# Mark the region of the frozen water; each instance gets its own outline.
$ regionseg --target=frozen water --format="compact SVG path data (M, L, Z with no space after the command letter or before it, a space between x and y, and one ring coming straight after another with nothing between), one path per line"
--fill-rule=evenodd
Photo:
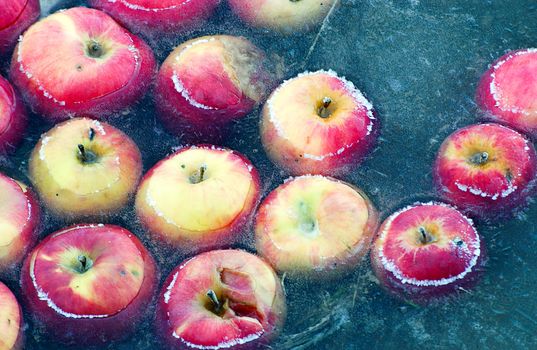
M478 79L492 61L508 50L537 46L537 3L533 0L494 1L490 0L427 1L411 0L340 0L341 6L333 12L320 32L286 37L247 28L236 20L224 5L206 28L177 38L152 43L161 62L178 43L205 34L224 33L246 36L271 54L278 55L287 63L286 79L306 70L331 69L354 83L374 105L382 124L381 141L369 160L345 179L363 188L385 216L416 199L432 198L431 165L442 140L455 129L475 122L478 112L473 99ZM537 203L532 203L528 209L510 221L494 225L478 222L478 228L486 242L490 258L484 280L474 291L461 290L460 297L442 305L421 308L394 300L381 290L367 264L341 281L318 285L284 279L289 305L288 323L273 349L411 349L422 348L485 349L534 349L537 343L536 255L537 241ZM156 119L151 96L147 97L136 106L119 114L111 123L123 129L141 146L146 170L182 143L180 139L173 138L164 131ZM224 145L245 153L259 169L265 193L279 185L287 176L271 164L264 155L257 129L259 115L257 111L235 124ZM128 209L110 221L129 228L146 242L161 266L162 280L186 257L151 242L136 221L132 210ZM40 120L33 117L32 132L14 157L0 160L0 170L27 182L27 159L40 134L49 128ZM127 342L108 345L109 349L154 349L157 343L148 318ZM58 348L31 324L27 331L28 349ZM43 0L44 13L82 2L76 1ZM47 214L44 236L67 224ZM8 283L20 295L14 276ZM252 249L247 239L242 247Z

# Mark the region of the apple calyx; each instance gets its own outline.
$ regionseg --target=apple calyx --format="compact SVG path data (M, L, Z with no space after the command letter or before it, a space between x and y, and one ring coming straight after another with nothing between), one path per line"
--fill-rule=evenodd
M92 164L97 162L98 158L97 154L94 152L90 150L85 148L83 144L78 144L78 155L77 155L80 162L84 164Z
M469 159L470 163L471 163L478 166L486 164L489 160L490 155L489 154L489 153L485 151L483 152L478 152L472 155Z
M332 111L328 109L332 103L332 99L329 97L324 97L321 102L321 104L317 112L318 116L324 119L329 118L332 113Z
M106 54L105 49L102 45L101 43L94 39L92 39L87 43L86 48L86 53L89 57L94 58L101 58Z
M425 245L436 242L436 239L432 233L428 231L425 227L421 226L418 229L419 235L420 233L419 240L422 245Z
M199 169L194 172L190 175L189 180L191 184L197 184L203 182L205 179L205 173L207 169L207 166L205 165L201 165Z
M83 274L89 270L93 265L93 260L85 255L79 255L77 259L77 265L75 269L78 273Z

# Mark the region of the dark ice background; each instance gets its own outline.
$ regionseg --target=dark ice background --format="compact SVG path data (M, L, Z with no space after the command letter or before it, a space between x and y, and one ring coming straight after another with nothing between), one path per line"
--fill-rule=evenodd
M320 31L287 37L248 28L237 21L224 4L203 30L190 33L173 41L151 43L161 62L174 46L190 38L206 34L223 34L244 35L269 53L283 56L287 66L286 79L304 70L332 69L355 83L373 103L382 121L382 135L378 146L367 161L344 179L365 189L385 217L401 205L432 197L431 165L442 140L457 128L474 123L479 113L474 103L474 94L479 77L493 60L509 50L537 46L537 0L456 0L405 0L395 1L373 0L341 0L340 5L325 22ZM313 284L285 279L289 312L286 326L272 349L537 349L537 205L534 201L528 209L509 221L498 224L478 223L478 228L486 241L490 258L484 280L474 291L461 291L460 297L440 306L419 307L394 300L380 288L366 261L357 271L341 280L329 283ZM183 142L165 133L156 118L150 94L136 106L112 119L111 123L128 133L142 149L145 171ZM260 111L256 111L236 124L224 144L245 153L259 169L263 179L265 194L279 185L286 176L268 162L260 143L257 126ZM27 182L27 159L40 134L49 128L34 115L31 133L14 157L0 160L0 170ZM109 221L129 228L145 241L160 264L163 279L184 257L175 252L165 250L152 244L137 223L132 208ZM158 349L150 317L128 341L106 345L106 349ZM27 330L27 349L61 349L31 324ZM74 1L42 0L44 14L84 2ZM67 224L47 215L42 237ZM8 284L20 295L16 271ZM246 241L242 247L252 247Z

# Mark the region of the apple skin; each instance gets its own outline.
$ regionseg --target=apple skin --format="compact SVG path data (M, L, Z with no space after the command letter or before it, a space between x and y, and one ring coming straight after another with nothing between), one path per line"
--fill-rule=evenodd
M20 35L33 23L37 20L40 14L40 4L39 0L0 0L0 8L2 9L2 13L0 13L0 55L8 55L14 47Z
M537 139L537 47L510 52L496 60L482 77L477 90L476 99L478 104L485 113L484 119L501 123L518 130Z
M156 72L156 63L151 49L141 40L117 24L113 19L103 12L87 8L78 7L55 13L41 20L30 27L20 39L11 62L10 75L13 82L34 111L53 123L77 116L99 119L126 108L143 96L150 85ZM98 43L100 52L93 55L103 55L96 58L90 56L89 49L92 40Z
M55 341L80 346L106 343L110 341L123 339L137 327L154 295L157 287L158 272L153 258L140 241L130 232L118 226L97 224L82 224L64 229L50 235L40 243L26 259L21 272L21 283L24 301L35 322L49 333ZM75 276L74 267L67 267L61 264L63 254L69 262L76 261L76 255L85 249L93 253L93 266L85 274L92 274L84 280L78 280L75 289L69 285L82 275ZM86 297L74 290L80 286L88 293ZM143 269L142 281L138 276L141 272L133 269ZM47 258L52 260L45 261L44 254L51 253ZM38 275L40 270L47 277ZM70 255L69 249L76 251ZM136 275L131 271L138 271Z
M7 237L10 228L16 230L11 232L13 236L10 242L4 242L0 238L0 275L8 275L13 272L13 268L21 264L28 251L36 244L41 218L41 212L39 204L32 190L25 185L1 173L0 174L0 232L3 238Z
M448 202L462 209L464 212L480 218L491 219L497 219L510 216L514 210L526 204L527 198L534 192L537 179L537 155L534 147L528 139L514 130L498 124L487 123L474 125L460 129L449 136L441 146L434 166L433 175L436 188L441 197ZM489 160L482 165L473 164L470 160L473 155L481 152L487 152Z
M89 5L107 13L117 21L122 24L132 32L141 34L146 37L155 38L171 35L176 35L201 26L213 13L221 0L168 0L156 2L145 0L88 0Z
M226 247L234 243L249 230L255 209L260 201L260 180L258 172L249 160L240 153L227 149L209 145L201 145L183 148L159 162L144 175L137 192L135 205L139 220L155 239L179 248L183 251L191 253ZM194 186L204 185L188 183L189 174L203 164L206 164L209 178L204 182L210 186L215 183L218 188L210 187L207 194L199 194ZM211 174L214 170L211 161L221 170L211 180ZM174 209L188 213L181 217ZM186 167L182 169L182 162L186 162ZM233 176L225 177L225 173ZM209 201L203 200L207 197Z
M332 178L317 176L303 176L288 180L268 195L261 204L256 215L256 245L258 253L266 259L277 271L300 277L307 277L317 279L329 279L350 271L358 265L369 250L374 235L379 224L378 214L373 204L361 190L345 182ZM317 232L314 237L309 230L310 215L313 215L314 228ZM306 204L308 208L305 213L301 204ZM308 229L303 229L304 224L308 224ZM307 221L302 221L305 216Z
M12 152L21 142L25 133L28 121L26 111L22 101L19 95L7 80L0 76L0 154L4 154Z
M204 253L185 261L171 273L164 284L158 300L157 313L157 330L169 349L260 349L272 339L283 325L286 314L285 297L279 279L270 266L255 255L239 250L217 250ZM210 301L206 295L209 289L215 290L220 300L227 299L232 311L228 309L223 318L210 311ZM181 333L176 333L179 327L183 328ZM189 319L194 324L188 325Z
M458 292L476 285L483 272L486 261L485 245L474 227L473 222L448 204L429 202L430 203L418 203L402 209L388 217L381 226L371 249L371 261L373 269L382 286L394 295L404 300L419 304L437 303L448 299ZM423 244L419 240L420 235L419 230L420 225L433 232L436 242Z
M75 118L57 125L42 136L34 148L29 161L29 169L30 177L41 199L49 210L60 216L67 218L92 218L105 216L115 213L125 206L134 194L142 173L142 161L140 151L134 142L121 131L104 122L83 118ZM98 163L84 165L78 158L78 144L84 145L86 150L94 151L99 157ZM89 130L94 129L94 138L90 141Z
M229 4L233 12L248 24L254 27L273 30L286 34L293 34L311 30L315 28L322 22L336 2L336 0L302 0L294 2L286 0L228 0Z
M16 298L9 288L0 281L0 350L22 350L24 345L23 315L22 310Z
M214 142L222 138L226 128L230 123L247 115L259 104L263 102L269 91L274 85L274 74L270 74L270 69L264 53L245 38L223 35L216 35L197 38L187 41L176 48L163 63L157 76L155 91L156 107L163 125L173 134L183 136L189 143Z
M269 158L277 165L292 175L319 174L329 176L342 176L348 173L363 160L375 145L380 128L380 124L371 104L353 84L332 71L305 72L292 79L285 82L273 92L264 106L260 125L261 140ZM319 108L326 97L332 99L329 108L333 108L329 117L323 119L319 114Z

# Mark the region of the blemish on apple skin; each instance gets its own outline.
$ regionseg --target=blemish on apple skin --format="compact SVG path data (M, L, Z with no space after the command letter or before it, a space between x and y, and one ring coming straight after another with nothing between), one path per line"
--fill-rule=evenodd
M139 272L135 270L132 270L131 272L133 276L139 277L137 276L139 276Z

